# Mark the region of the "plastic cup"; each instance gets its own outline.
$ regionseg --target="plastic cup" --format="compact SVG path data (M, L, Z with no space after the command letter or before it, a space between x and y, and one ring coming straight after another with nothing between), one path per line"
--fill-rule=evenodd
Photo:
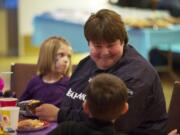
M2 127L5 132L9 132L16 131L18 126L19 114L19 112L20 108L15 106L13 107L1 107L0 110L0 122Z
M17 102L17 98L0 98L0 107L14 106L16 106Z

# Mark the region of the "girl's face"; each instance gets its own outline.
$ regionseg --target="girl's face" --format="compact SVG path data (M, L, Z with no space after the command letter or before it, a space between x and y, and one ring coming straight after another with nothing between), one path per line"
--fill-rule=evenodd
M70 47L66 45L60 45L62 46L58 49L55 60L55 72L57 72L61 74L66 74L70 65L71 53L72 55Z

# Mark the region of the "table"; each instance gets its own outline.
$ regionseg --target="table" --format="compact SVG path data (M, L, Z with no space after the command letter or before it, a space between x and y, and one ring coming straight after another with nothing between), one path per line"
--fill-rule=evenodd
M58 36L62 36L69 40L71 44L74 51L77 52L88 52L88 47L87 43L83 34L83 26L85 21L89 15L89 13L84 13L82 17L83 19L81 20L77 17L72 17L68 14L57 16L57 13L52 13L48 12L40 15L38 15L34 18L33 25L34 29L33 36L33 44L37 46L39 46L42 42L44 40L50 36L56 35ZM173 26L168 28L157 29L149 28L138 29L132 28L127 28L127 30L129 38L129 43L133 45L139 52L142 56L148 60L149 58L149 51L153 48L159 48L165 50L170 49L173 51L180 52L180 37L179 39L180 31L180 25ZM58 11L58 13L62 13L60 12ZM68 11L63 11L66 12Z
M149 51L153 48L158 48L161 50L166 50L166 51L170 50L174 52L180 52L180 25L173 26L168 28L155 29L149 28L140 29L130 28L127 29L129 38L130 45L131 43L140 53L143 56L147 59L149 59Z

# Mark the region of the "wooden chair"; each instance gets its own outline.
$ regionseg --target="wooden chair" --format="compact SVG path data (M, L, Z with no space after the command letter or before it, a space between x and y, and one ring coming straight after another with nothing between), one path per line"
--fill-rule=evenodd
M11 76L10 89L15 92L17 98L19 98L25 89L30 79L31 81L32 77L36 75L37 68L36 64L31 64L19 63L15 63L11 65L11 72L12 72Z
M175 81L172 95L169 108L168 115L168 132L173 130L174 129L178 129L178 133L180 130L180 81Z
M173 52L169 49L170 50L163 52L162 50L161 54L167 58L167 64L162 66L155 66L156 70L159 72L165 72L169 74L171 78L175 81L175 80L179 80L179 77L175 72L173 68Z
M28 82L33 78L34 75L35 77L37 70L37 65L35 64L31 64L19 63L15 63L11 65L11 72L12 72L11 76L10 89L14 92L15 92L17 98L19 98L20 97L27 86ZM72 73L75 70L76 66L75 64L73 65L72 66Z

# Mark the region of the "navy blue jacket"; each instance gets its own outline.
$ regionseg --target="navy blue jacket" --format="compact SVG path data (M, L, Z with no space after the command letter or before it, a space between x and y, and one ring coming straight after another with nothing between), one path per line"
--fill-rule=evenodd
M60 124L59 126L49 133L47 134L50 135L126 135L122 133L116 133L113 123L109 122L102 121L92 118L94 119L90 119L87 121L79 122L71 121L67 121Z
M121 131L129 134L130 135L166 135L166 128L167 116L164 97L161 84L160 79L157 73L151 65L131 46L127 45L125 48L123 57L112 67L110 69L103 71L97 68L96 64L92 60L89 55L83 59L78 65L70 80L69 88L63 101L61 109L58 115L58 122L69 120L74 120L79 121L87 119L87 116L83 113L82 108L82 103L85 98L86 94L86 89L89 79L96 74L104 72L113 74L120 77L126 84L129 89L129 96L128 100L129 106L129 112L115 122L117 131Z

